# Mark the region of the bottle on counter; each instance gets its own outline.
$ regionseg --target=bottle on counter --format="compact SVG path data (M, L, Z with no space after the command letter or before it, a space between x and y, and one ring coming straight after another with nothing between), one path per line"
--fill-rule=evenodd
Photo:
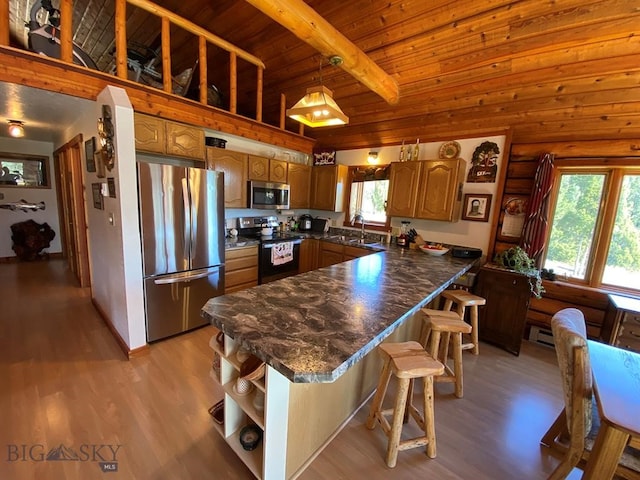
M406 152L404 143L404 139L402 142L402 144L400 149L399 158L399 162L403 162L406 161Z
M412 157L413 161L418 161L419 159L419 140L418 138L415 145L413 148L413 152Z
M408 232L410 222L408 221L402 221L401 224L401 230L399 235L397 238L396 242L398 246L407 247L409 247L409 243Z

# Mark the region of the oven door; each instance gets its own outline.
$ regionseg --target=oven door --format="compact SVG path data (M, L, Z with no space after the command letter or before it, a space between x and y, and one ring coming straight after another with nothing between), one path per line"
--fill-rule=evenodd
M259 256L259 284L267 283L298 274L299 266L300 245L302 240L297 239L293 240L265 242L261 244Z

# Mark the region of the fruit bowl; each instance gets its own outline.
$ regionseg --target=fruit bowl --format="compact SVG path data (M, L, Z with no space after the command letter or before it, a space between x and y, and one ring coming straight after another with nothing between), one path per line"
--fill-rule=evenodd
M419 248L425 253L426 253L433 256L440 256L445 254L449 252L449 248L433 245L421 245Z

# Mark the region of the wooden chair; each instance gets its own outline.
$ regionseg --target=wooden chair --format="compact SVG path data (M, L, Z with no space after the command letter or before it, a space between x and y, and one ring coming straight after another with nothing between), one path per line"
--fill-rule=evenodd
M388 439L386 458L386 464L391 468L396 466L398 451L426 445L426 453L431 459L436 456L435 422L434 415L433 376L441 375L444 371L443 365L431 357L418 342L410 341L398 343L383 343L379 345L378 350L384 360L382 372L366 423L367 429L373 429L378 421ZM425 434L420 437L400 441L403 422L407 422L409 413ZM396 397L394 409L382 409L382 405L392 373L399 379ZM421 415L412 402L413 392L413 383L416 378L423 378L423 414ZM392 415L392 424L387 421L386 415Z
M586 460L597 431L598 420L597 411L593 404L592 376L589 357L585 319L581 311L574 308L566 308L556 313L551 321L555 347L562 380L565 407L541 440L541 444L563 453L562 461L548 478L552 480L565 479L573 469ZM623 459L616 473L626 479L640 479L640 473L622 464L633 465L634 459Z

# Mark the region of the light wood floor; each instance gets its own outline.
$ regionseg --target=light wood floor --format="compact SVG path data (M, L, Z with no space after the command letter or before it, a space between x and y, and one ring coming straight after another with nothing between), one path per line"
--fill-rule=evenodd
M149 354L127 361L91 304L88 291L75 287L61 260L0 265L2 296L0 307L0 474L1 480L44 479L249 479L253 477L213 428L207 409L222 395L209 376L211 326L151 345ZM421 448L400 452L396 469L388 469L383 460L386 441L379 427L371 432L364 426L368 405L360 412L299 477L303 480L366 479L503 479L536 480L546 478L558 461L539 446L539 440L561 408L561 387L553 350L526 342L519 358L483 343L479 358L464 352L465 398L453 398L451 383L436 385L436 412L437 458L429 459ZM41 455L62 444L80 454L80 461L41 461ZM115 458L107 446L121 445L115 456L119 472L103 473L97 463ZM411 435L414 423L404 428Z

